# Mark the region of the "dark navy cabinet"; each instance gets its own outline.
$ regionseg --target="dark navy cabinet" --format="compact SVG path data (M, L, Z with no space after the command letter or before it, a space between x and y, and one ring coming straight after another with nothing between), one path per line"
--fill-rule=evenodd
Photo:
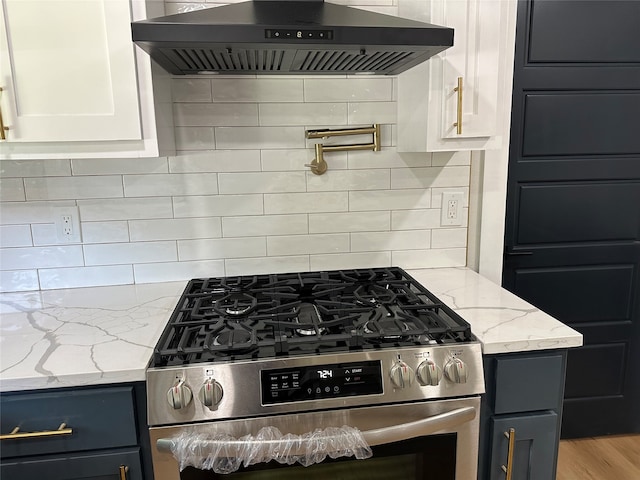
M33 479L64 480L72 479L129 480L143 480L151 477L146 418L144 407L144 383L80 388L5 393L0 396L0 429L2 436L0 454L0 478L27 480Z
M486 393L482 403L479 466L479 478L483 480L502 480L506 478L505 469L510 465L513 479L534 480L552 480L556 479L557 455L559 443L566 363L566 350L549 351L496 355L488 355L484 358Z

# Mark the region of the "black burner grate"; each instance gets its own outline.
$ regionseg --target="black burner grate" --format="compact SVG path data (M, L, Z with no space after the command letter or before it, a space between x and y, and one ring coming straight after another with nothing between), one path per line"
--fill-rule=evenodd
M156 347L152 363L154 367L210 362L265 358L277 356L331 353L359 350L465 342L473 340L469 324L460 317L399 267L379 268L199 279L189 281Z

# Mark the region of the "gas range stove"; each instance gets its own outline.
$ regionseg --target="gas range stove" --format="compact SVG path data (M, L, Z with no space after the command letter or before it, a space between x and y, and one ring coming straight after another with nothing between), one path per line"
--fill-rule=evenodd
M159 425L216 420L351 406L456 397L484 392L480 346L467 323L400 267L378 268L196 279L189 282L156 346L147 376L149 425Z

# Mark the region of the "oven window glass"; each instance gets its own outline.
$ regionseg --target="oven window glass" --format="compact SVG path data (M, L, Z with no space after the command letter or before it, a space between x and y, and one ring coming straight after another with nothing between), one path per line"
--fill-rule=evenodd
M290 466L272 462L240 469L237 473L220 475L210 471L202 471L189 467L181 473L181 480L212 480L216 479L237 480L328 480L389 480L422 480L426 479L455 480L456 442L456 433L441 435L435 435L393 443L382 446L373 447L373 457L365 460L355 460L347 458L326 461L320 464L304 467L297 464Z

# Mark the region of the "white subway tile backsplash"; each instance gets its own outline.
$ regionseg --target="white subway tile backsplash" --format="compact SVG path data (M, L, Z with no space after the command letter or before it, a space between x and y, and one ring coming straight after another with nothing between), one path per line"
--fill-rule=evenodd
M441 213L439 209L422 209L420 210L404 210L391 212L391 226L392 230L428 229L440 227Z
M123 174L164 173L168 173L167 159L163 157L159 158L117 158L103 159L99 158L89 159L75 159L71 160L73 175L108 175Z
M116 265L114 266L90 267L60 268L42 269L38 271L42 290L53 289L86 287L129 284L134 283L133 272L132 266L128 265Z
M29 225L9 225L5 226L0 226L0 248L13 247L24 247L32 245L31 229L30 229Z
M347 105L343 103L260 103L259 114L260 125L265 126L298 125L307 126L311 121L315 124L347 125Z
M204 103L176 103L174 106L174 121L176 126L188 127L197 126L258 126L258 107L256 103L236 104Z
M349 234L345 233L340 234L326 234L304 235L282 236L273 236L267 237L267 254L271 256L284 255L315 254L349 252Z
M408 189L404 190L384 190L362 191L349 191L349 211L367 211L380 210L381 207L391 210L412 209L425 209L430 207L431 199L431 193L429 189Z
M307 102L383 102L392 100L392 78L362 78L336 79L310 78L304 80L304 101Z
M65 159L57 159L37 160L33 159L25 160L14 160L2 159L0 162L0 177L6 178L13 177L34 177L57 176L67 176L71 175L70 161Z
M30 247L10 248L4 248L0 249L0 264L3 270L14 270L40 268L48 268L70 266L79 266L83 265L83 261L82 246L77 245L71 246Z
M453 166L450 167L401 168L391 170L391 188L421 188L451 186L469 186L470 167L466 166Z
M467 228L443 228L441 229L436 229L432 230L431 243L431 248L438 249L438 248L457 247L467 247Z
M309 214L309 233L360 232L387 231L390 229L390 211L381 211L379 212L369 212L365 214L359 213L341 213Z
M224 276L224 260L206 260L204 261L182 262L158 263L134 265L134 269L135 283L152 283L176 281L186 281L195 278L219 277Z
M219 173L220 194L227 194L262 193L283 192L304 192L306 189L305 174L302 172L262 172L258 173Z
M173 78L171 88L174 103L175 102L212 102L212 90L210 79L190 78Z
M225 267L226 275L246 275L257 274L280 273L309 271L309 256L289 256L258 258L234 259L229 259L225 260Z
M246 237L268 235L278 235L301 234L309 232L307 215L301 214L292 214L290 215L273 215L257 216L235 217L226 217L222 219L223 233L223 237Z
M309 147L309 149L267 150L263 150L261 153L263 171L286 171L299 170L308 171L310 167L304 166L312 162L315 156L315 151ZM347 168L347 152L332 152L330 157L326 159L330 166L331 170L342 170Z
M329 165L329 170L324 174L319 176L312 173L307 173L307 191L337 191L360 190L373 190L388 189L390 185L390 171L386 169L362 170L332 171ZM331 157L327 157L327 161L330 165Z
M471 165L471 152L465 151L461 151L459 152L437 152L433 153L432 166L446 166L467 165Z
M24 183L22 178L0 178L0 202L25 201L25 190Z
M321 270L331 270L355 268L384 267L391 266L391 252L368 252L364 253L352 253L336 254L310 255L310 268L312 271Z
M0 270L0 292L13 292L38 290L39 286L37 270Z
M130 197L157 197L169 195L201 195L214 194L218 193L218 178L216 173L189 173L185 174L149 175L124 175L124 186L125 196Z
M44 201L40 202L0 202L0 224L8 225L11 224L19 224L42 223L53 222L53 209L57 207L63 207L76 205L74 201Z
M33 246L40 246L55 245L61 243L58 239L56 226L52 223L48 224L32 224L31 227L33 239Z
M202 196L173 197L174 214L175 218L186 217L224 216L250 215L259 215L263 213L263 196L259 194L250 194L246 195L224 195Z
M397 122L396 103L398 82L395 77L238 75L234 76L183 76L170 79L174 104L165 106L174 118L177 154L169 157L38 160L4 160L0 162L0 290L9 291L184 280L197 277L380 266L433 267L465 264L470 166L470 152L404 153L396 152ZM305 129L355 127L381 123L382 151L329 152L326 156L328 173L317 177L306 165L315 157L314 144L336 145L371 142L371 134L315 140L305 138ZM59 244L53 213L55 207L78 205L80 214L83 244ZM462 191L466 202L462 227L440 226L442 192ZM333 0L368 10L396 12L398 0ZM185 11L239 0L166 1L168 10Z
M399 153L393 148L385 148L378 152L368 151L354 151L348 153L348 163L349 169L395 168L418 167L427 167L431 165L431 153Z
M264 237L250 237L248 238L230 238L199 240L183 240L178 242L178 256L181 261L230 258L266 256L266 243Z
M303 101L303 80L299 79L271 79L259 78L255 79L249 78L235 78L231 79L227 78L217 78L211 80L212 84L213 102L299 102Z
M305 133L303 127L275 127L265 126L263 127L215 127L216 148L221 149L268 149L291 148L305 148Z
M94 200L78 201L78 204L82 221L97 221L120 220L155 218L170 218L173 216L171 198L153 197L155 198L129 198L106 200Z
M296 193L286 194L282 193L270 194L265 194L264 199L264 206L265 214L307 213L324 212L346 212L348 209L348 196L347 192L319 192L317 193Z
M81 226L82 232L82 239L84 244L99 243L116 243L127 242L130 240L128 223L125 221L107 221L103 222L82 222Z
M175 241L158 241L156 242L122 243L104 244L84 245L85 264L89 266L94 265L109 265L162 262L177 261L177 250Z
M55 177L25 178L26 195L28 200L52 200L75 199L114 198L123 197L122 178L120 175L105 175L101 176L71 177Z
M430 243L431 236L429 230L413 230L406 231L351 233L351 252L370 252L384 250L407 250L426 249L430 248Z
M210 150L215 148L215 138L214 127L206 126L208 127L174 127L176 150L182 151L201 150Z
M131 241L175 240L196 238L213 238L222 237L220 217L209 217L207 218L154 219L144 220L133 220L129 221L129 228Z
M260 150L215 150L211 151L169 157L169 168L171 173L219 172L228 172L261 171Z
M348 123L352 125L357 124L395 124L397 121L397 111L396 102L355 102L349 103L348 110Z
M392 258L393 264L406 268L429 268L466 266L466 248L449 248L447 249L441 249L419 250L392 252Z

